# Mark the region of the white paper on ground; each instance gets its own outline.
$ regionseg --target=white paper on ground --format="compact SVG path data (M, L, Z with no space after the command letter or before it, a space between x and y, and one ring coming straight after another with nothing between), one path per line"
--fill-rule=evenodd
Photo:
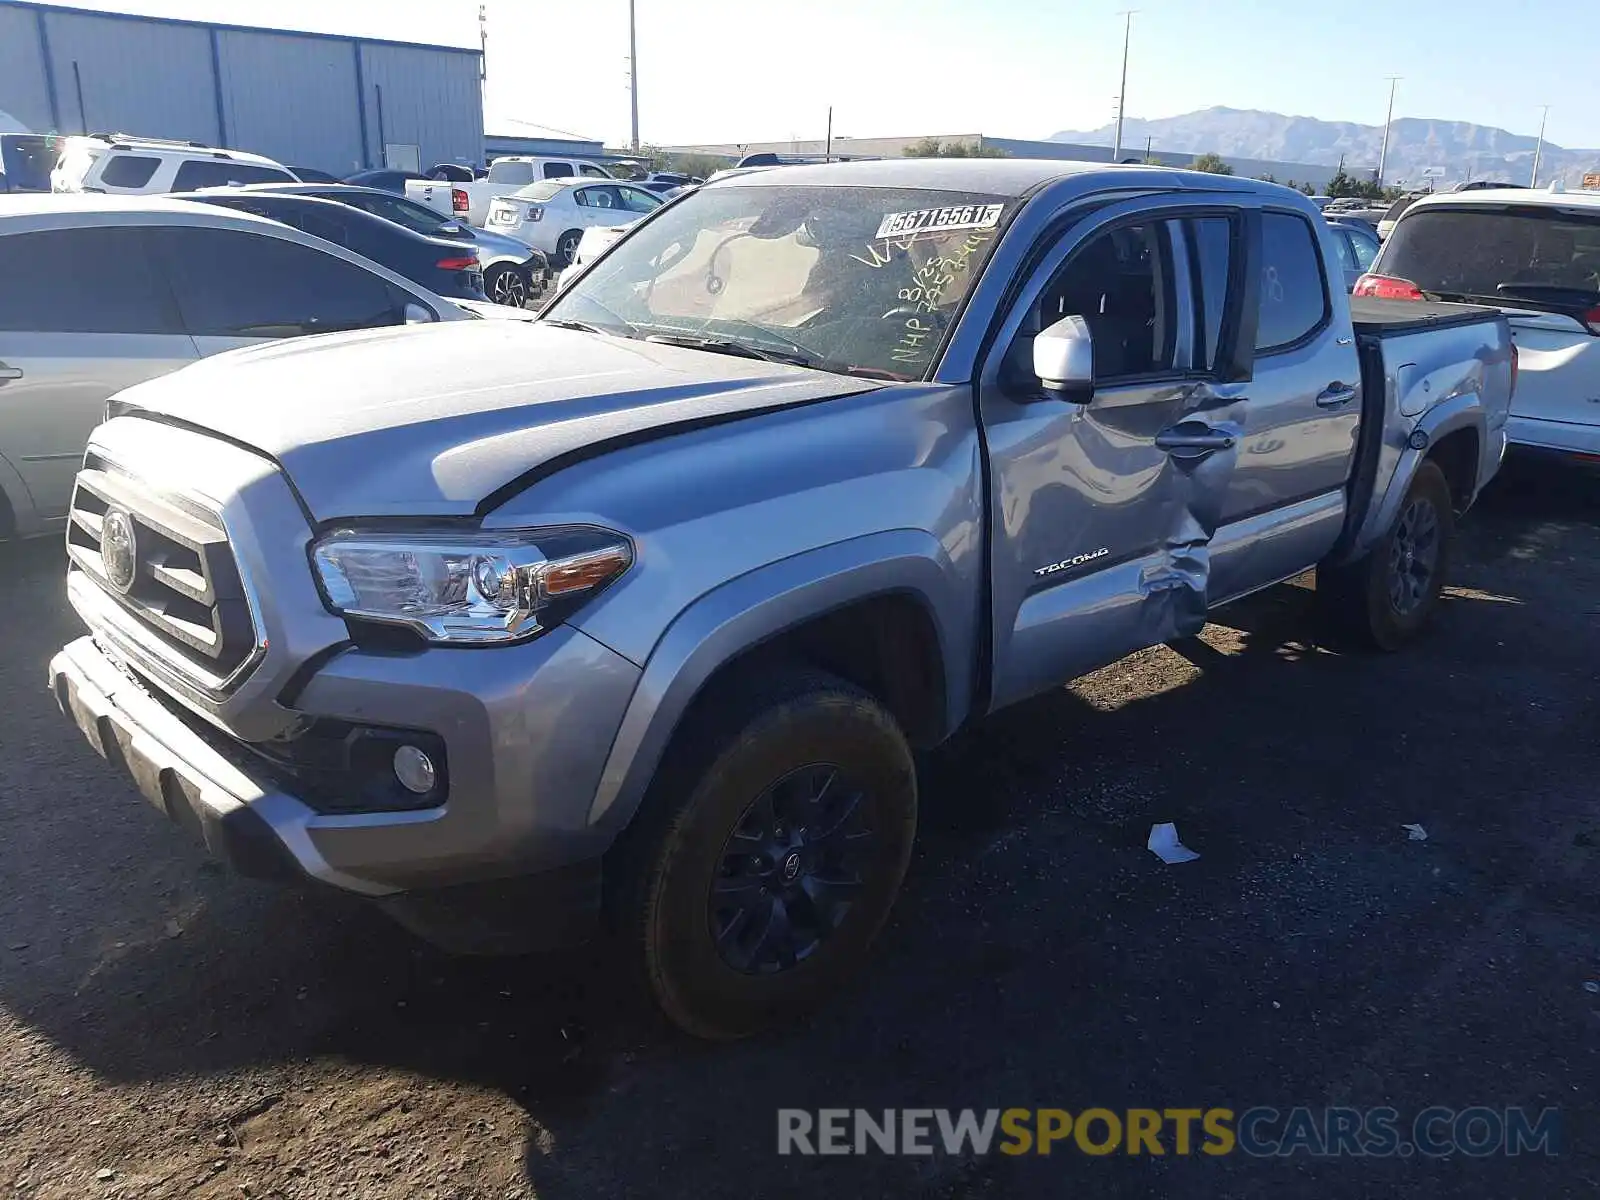
M1174 822L1153 824L1146 847L1166 864L1177 864L1196 860L1201 856L1180 843Z
M1426 841L1428 837L1427 833L1422 824L1405 824L1401 827L1408 831L1408 840L1413 841Z

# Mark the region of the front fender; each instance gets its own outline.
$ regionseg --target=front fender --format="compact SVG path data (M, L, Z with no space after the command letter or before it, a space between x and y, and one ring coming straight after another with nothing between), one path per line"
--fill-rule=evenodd
M701 596L676 616L653 648L617 734L589 813L589 823L619 830L635 813L673 734L690 703L717 670L751 648L824 613L875 596L904 593L924 605L934 624L944 665L947 733L964 720L970 699L978 608L977 588L962 585L941 543L926 531L903 529L867 535L801 553L745 574Z
M1503 450L1503 431L1491 437L1482 400L1476 393L1462 393L1431 408L1400 434L1399 445L1386 447L1384 457L1394 462L1385 485L1382 473L1375 484L1377 493L1347 557L1354 560L1369 551L1392 525L1420 466L1428 457L1432 447L1445 437L1462 429L1471 429L1477 432L1480 456L1474 495L1498 465L1497 445ZM1492 457L1494 465L1485 470L1485 461ZM1420 440L1424 442L1420 448L1412 444Z

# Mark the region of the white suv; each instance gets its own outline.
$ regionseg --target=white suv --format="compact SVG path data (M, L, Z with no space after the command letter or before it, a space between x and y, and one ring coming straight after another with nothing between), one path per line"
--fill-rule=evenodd
M289 169L271 159L247 152L207 147L197 143L137 137L123 134L94 134L63 138L57 162L51 173L51 188L56 193L97 192L116 194L145 194L195 191L206 187L264 183L299 182Z
M1443 300L1497 306L1509 319L1520 365L1507 430L1513 446L1550 451L1600 463L1600 193L1554 190L1496 189L1440 194L1417 199L1399 218L1369 273L1356 283L1354 295L1418 301Z

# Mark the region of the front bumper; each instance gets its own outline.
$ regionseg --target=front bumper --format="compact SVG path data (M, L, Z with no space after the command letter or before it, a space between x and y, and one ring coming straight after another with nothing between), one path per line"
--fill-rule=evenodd
M571 627L559 627L528 644L485 651L431 650L412 655L368 654L352 649L331 657L301 688L293 709L308 716L430 729L445 741L450 758L449 792L442 806L415 811L318 813L222 727L182 710L87 636L68 645L51 660L49 686L96 751L129 773L147 800L177 823L197 832L211 852L245 876L276 879L307 877L368 897L485 884L598 861L611 834L591 826L587 816L610 746L637 679L638 668Z

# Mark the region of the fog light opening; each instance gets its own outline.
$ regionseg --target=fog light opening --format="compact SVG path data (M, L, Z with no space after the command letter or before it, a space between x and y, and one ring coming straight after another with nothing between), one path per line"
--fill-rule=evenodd
M416 795L425 795L434 790L437 774L433 761L423 750L411 745L403 745L396 750L393 759L393 768L396 778L405 789Z

